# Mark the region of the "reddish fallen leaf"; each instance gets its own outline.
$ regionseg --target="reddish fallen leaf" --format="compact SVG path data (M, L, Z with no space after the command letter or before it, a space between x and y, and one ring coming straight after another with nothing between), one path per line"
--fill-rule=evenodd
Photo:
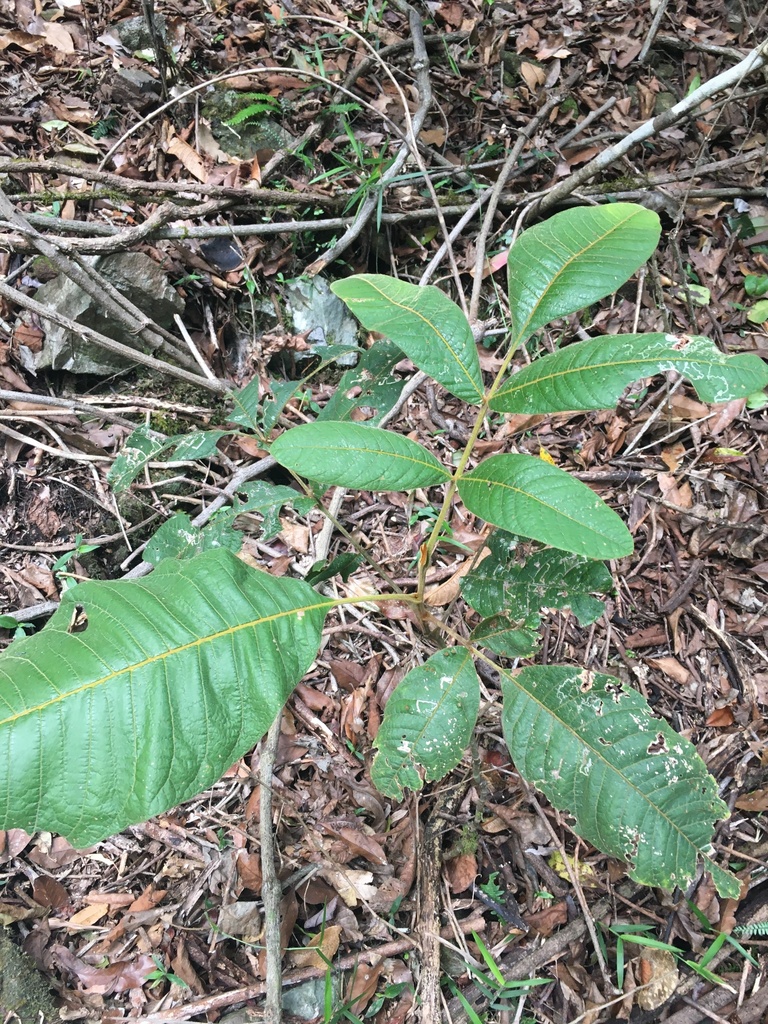
M155 889L151 883L144 890L138 898L130 905L129 910L131 912L150 910L160 903L167 893L167 890L163 890Z
M354 972L345 997L345 1002L353 1013L359 1016L363 1014L376 992L380 976L383 968L384 961L383 959L374 966L359 964Z
M740 796L735 802L736 808L749 812L762 812L768 810L768 786Z
M258 894L261 892L262 880L262 874L260 858L258 854L241 851L238 856L236 863L237 870L241 883L243 887Z
M350 848L356 855L364 857L368 861L381 865L387 865L387 859L379 843L371 836L362 831L347 827L342 827L336 833Z
M474 882L478 872L477 859L474 853L465 853L447 861L445 865L452 893L464 892Z
M555 928L566 923L568 918L568 909L565 901L561 901L540 911L523 915L523 919L532 931L543 937L551 935Z
M706 725L718 728L724 728L732 725L734 721L733 711L728 707L717 709L709 715L706 721Z
M108 995L120 993L142 987L146 981L149 974L156 969L156 965L149 955L141 955L133 960L117 961L106 967L96 967L89 965L74 955L65 946L57 945L52 947L51 954L64 970L74 976L86 992L90 994Z

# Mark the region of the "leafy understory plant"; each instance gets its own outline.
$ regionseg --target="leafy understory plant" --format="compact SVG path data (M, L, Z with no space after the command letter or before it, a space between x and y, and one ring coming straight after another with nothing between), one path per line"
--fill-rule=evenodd
M454 769L470 740L481 702L476 662L535 655L541 607L570 607L582 623L594 622L603 607L595 595L612 585L604 561L630 555L633 541L622 520L584 484L542 458L513 452L477 459L475 447L490 413L539 413L610 408L630 382L670 369L690 380L702 401L715 402L752 395L768 383L766 364L752 354L724 355L706 338L657 333L598 338L569 345L513 373L514 353L541 327L613 293L653 253L661 230L656 215L636 205L569 209L524 233L509 252L510 333L501 368L486 386L469 322L440 290L367 274L335 283L334 289L367 328L386 336L361 357L370 379L358 404L380 405L375 396L391 395L390 369L403 355L476 412L470 438L452 466L399 432L349 420L355 402L338 400L311 422L270 437L291 392L285 385L268 406L250 386L236 396L235 427L253 431L282 465L307 482L306 496L262 482L243 489L232 509L202 531L181 523L182 543L174 548L171 535L155 546L156 570L144 580L80 583L65 594L60 608L40 635L16 640L0 658L0 825L57 831L81 847L171 807L207 788L266 731L318 653L325 617L342 602L411 602L431 633L442 631L445 645L408 673L389 700L371 773L381 792L395 799ZM655 886L685 885L710 849L714 822L728 814L713 780L691 744L653 714L641 695L609 675L573 666L510 666L502 659L503 732L518 771L572 817L576 831L603 852L627 861L632 878ZM272 577L237 558L236 515L250 508L275 525L281 504L314 501L330 485L373 491L427 489L438 510L419 558L411 593L394 593L383 583L362 596L328 597L301 579ZM470 636L457 633L429 605L425 576L455 503L495 528L487 556L462 578L463 598L479 617ZM113 486L125 486L148 459L160 456L159 442L138 430L113 473ZM166 442L176 459L209 456L222 433L214 430ZM738 879L709 859L704 861L722 895L738 895ZM313 576L317 582L343 569L338 560ZM344 578L357 563L346 555ZM353 387L346 374L340 390Z

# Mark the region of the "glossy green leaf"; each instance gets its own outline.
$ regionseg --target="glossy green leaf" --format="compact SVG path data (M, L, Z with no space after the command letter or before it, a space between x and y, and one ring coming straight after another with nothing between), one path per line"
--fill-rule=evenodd
M504 736L518 771L559 809L574 815L576 831L601 851L630 863L632 878L646 885L684 889L695 873L700 856L722 896L739 897L740 881L709 860L714 821L728 816L727 806L719 799L716 784L690 742L673 731L664 720L654 717L642 696L615 678L574 667L536 666L513 673L502 671Z
M394 491L433 486L448 481L450 474L433 455L416 442L394 432L361 424L328 421L302 425L285 432L271 446L270 452L280 464L305 478L327 484L373 491Z
M427 373L453 394L471 404L480 404L484 391L481 368L471 327L460 308L435 286L416 286L387 276L364 274L335 282L331 288L349 307L366 329L379 332L391 340L422 370Z
M372 780L380 791L391 798L401 799L405 787L420 790L424 782L440 779L457 765L469 743L479 709L479 682L470 653L460 648L450 648L436 653L423 665L410 671L395 689L386 705L384 719L375 741L377 752L371 771Z
M581 625L591 624L604 612L604 603L592 594L609 592L614 588L611 574L604 563L555 549L543 549L521 556L517 538L497 530L488 542L492 553L468 573L461 581L462 596L482 616L492 616L501 609L513 620L519 620L532 629L539 627L541 608L571 609Z
M524 232L510 250L508 261L509 298L512 321L512 344L516 348L537 329L558 318L581 309L614 292L649 258L657 246L660 234L660 223L657 215L641 206L627 203L617 203L603 206L573 208L558 214Z
M621 519L588 487L559 468L533 456L518 454L501 454L486 459L459 481L458 491L467 509L483 519L508 531L532 538L553 547L595 559L621 558L633 550L632 537Z
M682 336L654 333L650 334L609 336L575 343L561 350L539 358L505 381L490 404L493 409L504 412L533 414L611 408L616 404L626 386L641 378L672 370L690 380L703 402L720 402L753 394L768 382L768 365L759 356L747 353L725 356L708 337Z
M316 655L328 604L302 581L274 577L250 568L225 549L216 549L184 562L167 560L146 579L107 583L87 582L67 591L57 613L41 633L15 643L0 656L0 828L44 829L61 833L77 846L87 845L172 807L212 785L230 765L261 738Z

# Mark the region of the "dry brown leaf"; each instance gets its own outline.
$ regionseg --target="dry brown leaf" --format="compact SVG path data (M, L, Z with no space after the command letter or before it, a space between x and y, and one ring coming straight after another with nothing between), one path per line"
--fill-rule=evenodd
M60 910L70 902L70 897L65 887L54 878L44 875L39 875L33 883L33 900L42 906L51 908L55 910Z
M427 145L437 146L441 146L445 143L446 137L444 128L440 127L438 128L428 129L422 130L419 134L419 139Z
M349 847L357 856L361 856L370 862L382 865L387 865L387 859L382 848L373 836L367 834L361 830L357 830L349 827L341 827L336 833Z
M301 524L292 522L286 518L280 518L282 529L279 536L290 548L301 554L306 554L309 550L309 541L310 533L309 528Z
M749 812L761 812L768 811L768 787L760 789L757 789L747 794L743 795L736 800L736 808Z
M474 881L478 873L477 859L474 853L465 853L447 861L445 867L452 893L464 892Z
M167 153L178 158L188 172L200 181L205 182L207 178L207 172L200 156L193 147L176 135L174 135L167 144L166 149Z
M447 580L440 584L428 589L425 595L425 604L429 607L442 607L451 603L460 594L460 581L470 570L490 555L489 547L484 547L478 556L474 559L469 557L464 560L454 574Z
M85 907L70 917L68 924L75 927L81 927L92 926L107 915L109 911L109 905L106 903L97 903Z
M384 964L383 957L379 962L372 966L365 964L358 964L354 972L349 986L345 996L345 1002L353 1013L358 1016L362 1015L376 992L378 983Z
M691 676L690 671L686 668L674 657L663 657L655 659L649 659L649 664L658 669L665 675L681 685L685 686L690 682Z
M568 908L564 900L537 912L523 915L523 919L530 929L543 937L549 936L556 928L568 922Z
M142 987L146 981L147 975L156 969L156 964L150 955L140 955L131 961L117 961L104 968L93 967L85 963L60 944L52 947L51 953L64 969L73 975L88 993L93 994L108 995Z
M637 977L639 985L647 987L637 990L637 1005L644 1010L655 1010L662 1006L676 990L679 980L677 965L674 955L667 950L648 947L643 950L638 958Z
M261 903L256 901L237 901L220 908L218 919L218 929L227 935L247 937L251 941L256 941L262 932Z
M370 872L352 869L341 870L329 867L321 870L322 877L335 889L339 896L348 906L353 907L357 906L360 900L369 901L376 894L376 887L372 884L374 876Z
M313 937L304 949L290 951L289 958L293 965L297 967L312 967L323 971L327 968L328 962L333 960L340 944L341 928L332 924Z
M529 89L533 92L537 91L539 87L543 85L546 80L546 70L542 67L526 62L522 62L520 66L520 73L527 85Z

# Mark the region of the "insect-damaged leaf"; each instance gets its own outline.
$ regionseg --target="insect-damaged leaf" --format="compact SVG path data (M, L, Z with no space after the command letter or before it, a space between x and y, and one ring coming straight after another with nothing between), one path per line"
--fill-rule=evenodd
M710 339L701 336L677 337L672 334L649 334L602 337L575 343L538 359L507 380L490 403L492 408L504 412L529 414L611 408L616 404L626 386L641 378L673 370L690 381L704 402L719 402L747 396L768 384L768 365L757 355L746 353L727 355L720 351Z
M691 743L673 731L664 720L655 718L641 695L612 677L569 666L535 666L513 673L502 670L504 736L517 769L530 783L540 789L557 808L574 815L576 831L603 852L629 862L631 877L643 884L668 888L685 887L696 871L698 858L703 857L721 895L737 897L741 889L738 879L709 860L714 821L728 816L727 806L718 798L717 785Z
M435 653L424 665L410 671L393 692L386 706L384 719L375 741L377 752L370 775L378 789L387 796L400 800L406 787L419 791L425 781L440 779L455 767L469 743L479 709L479 682L470 653L460 648L452 648Z

